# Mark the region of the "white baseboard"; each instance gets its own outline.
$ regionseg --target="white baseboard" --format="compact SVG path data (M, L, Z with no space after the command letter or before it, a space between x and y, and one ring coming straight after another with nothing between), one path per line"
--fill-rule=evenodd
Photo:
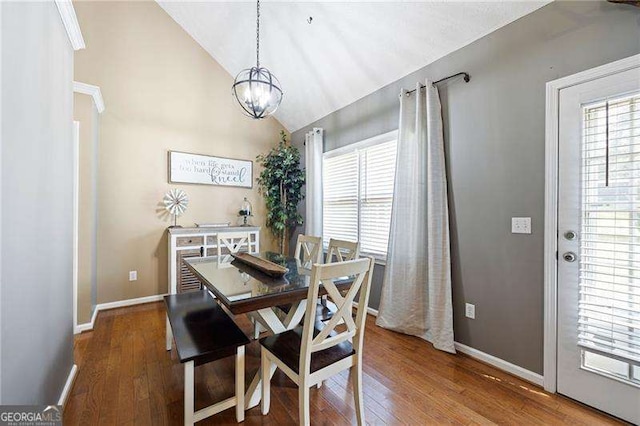
M76 364L74 364L71 369L64 386L57 404L64 407L66 403L75 380L78 368Z
M88 331L93 329L97 315L98 311L99 311L98 306L97 304L93 312L90 322L82 324L77 325L74 330L74 334L78 334L84 331Z
M165 295L164 293L159 295L154 295L145 297L137 298L99 304L95 307L100 310L105 310L142 304L160 301L162 301Z
M540 386L543 386L543 376L501 359L478 350L460 343L456 342L454 344L456 350L478 360L479 360L506 372L521 378L525 380Z
M161 294L159 295L155 295L138 298L124 300L99 304L96 305L90 322L78 325L74 330L75 334L85 331L93 330L98 312L106 310L136 305L161 301L162 301L165 295Z
M379 316L378 315L378 310L374 309L370 307L367 307L367 313L375 317ZM353 302L353 306L356 308L358 308L358 304L357 302Z

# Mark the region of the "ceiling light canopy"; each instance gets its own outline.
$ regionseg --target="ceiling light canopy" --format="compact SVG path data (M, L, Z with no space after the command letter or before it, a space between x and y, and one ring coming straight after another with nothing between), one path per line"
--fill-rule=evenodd
M256 39L256 66L241 71L236 77L232 89L233 96L237 101L245 114L254 119L261 119L269 116L276 111L282 100L283 94L278 79L266 68L260 66L259 50L260 46L260 0L257 0Z

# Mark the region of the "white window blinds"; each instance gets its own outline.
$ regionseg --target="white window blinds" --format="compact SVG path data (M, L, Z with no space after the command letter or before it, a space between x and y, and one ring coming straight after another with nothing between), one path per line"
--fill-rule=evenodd
M580 259L579 344L587 349L635 364L640 363L640 93L635 95L601 102L583 107L582 182L582 213Z
M358 240L358 171L358 152L352 152L343 155L327 158L323 161L323 238L326 247L330 238L334 238L354 241Z
M393 194L396 154L396 141L392 140L339 154L326 153L323 165L323 240L326 248L330 238L360 241L362 253L381 258L386 258Z

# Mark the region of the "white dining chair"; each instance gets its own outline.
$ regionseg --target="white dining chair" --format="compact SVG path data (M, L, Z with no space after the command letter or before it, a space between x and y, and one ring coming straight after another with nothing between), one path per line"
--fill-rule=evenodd
M299 424L310 425L309 403L310 387L315 385L347 369L351 369L358 426L364 424L364 409L362 383L362 363L363 341L366 318L366 308L358 309L355 322L352 313L354 300L359 291L358 306L364 307L368 305L374 261L371 257L330 264L314 265L311 272L311 279L308 291L306 312L303 326L289 331L261 339L262 407L262 415L268 414L270 406L270 387L271 369L273 364L284 372L299 387ZM320 329L316 328L315 312L321 282L338 309L332 318ZM334 281L351 275L354 280L344 297L338 289ZM335 328L342 322L345 324L339 330Z
M217 255L219 259L224 255L226 260L231 258L231 254L235 254L242 252L255 253L254 247L251 243L249 232L221 232L216 235L217 241Z
M296 245L294 253L294 257L299 274L308 275L314 264L323 262L322 238L320 237L310 236L299 234L297 238ZM330 315L331 311L323 306L319 300L317 315L321 321L325 310ZM292 305L281 305L277 307L287 315Z
M355 242L335 239L331 238L329 242L326 260L326 263L341 262L357 259L360 253L360 242Z
M321 237L310 236L299 234L297 238L295 252L294 256L299 267L306 269L311 269L314 263L323 263L322 241Z
M352 260L359 258L360 246L359 242L355 242L335 239L331 238L328 245L328 249L326 259L327 264ZM331 318L333 306L329 306L325 295L320 300L321 305L326 309L322 310L324 317L320 320L324 321Z

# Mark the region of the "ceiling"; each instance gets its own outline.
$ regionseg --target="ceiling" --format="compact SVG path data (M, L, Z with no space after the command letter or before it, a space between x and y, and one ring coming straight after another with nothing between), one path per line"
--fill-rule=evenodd
M435 1L429 2L290 2L262 1L261 6L261 65L266 66L280 81L285 96L275 116L290 131L294 131L321 118L539 8L549 1L459 2ZM255 65L255 3L243 1L226 2L158 1L161 7L219 63L234 76L241 70Z

